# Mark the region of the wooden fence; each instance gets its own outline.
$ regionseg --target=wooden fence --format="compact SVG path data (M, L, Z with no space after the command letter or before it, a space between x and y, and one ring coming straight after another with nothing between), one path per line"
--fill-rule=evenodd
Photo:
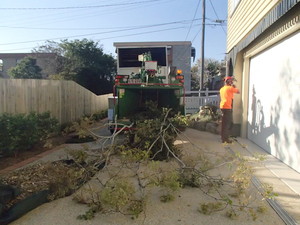
M35 112L40 113L50 111L51 115L59 120L60 123L70 122L82 117L84 115L89 115L108 109L108 97L113 94L110 94L98 96L74 82L72 81L50 80L22 79L0 79L0 114L5 113L9 113L13 114Z

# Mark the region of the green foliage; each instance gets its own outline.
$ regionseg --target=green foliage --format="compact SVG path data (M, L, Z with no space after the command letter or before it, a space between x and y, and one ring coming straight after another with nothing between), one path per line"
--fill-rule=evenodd
M51 134L58 132L58 121L55 119L50 117L50 113L48 112L43 113L39 114L33 112L27 115L23 114L18 114L14 115L8 114L2 114L0 117L0 150L6 155L16 154L20 151L28 150L34 146L34 145L42 142L49 138Z
M218 75L220 67L221 67L220 62L216 61L218 60L209 59L208 61L207 68L208 72L211 77L213 77L217 75Z
M253 174L253 170L247 159L238 155L236 155L238 159L236 168L233 174L232 175L232 179L234 183L234 187L236 188L236 193L239 195L245 192L245 191L249 186L251 182L251 179Z
M272 186L269 184L264 183L263 186L264 193L263 191L262 196L263 194L263 199L273 199L278 196L278 193L275 193L273 190L273 186Z
M120 153L123 160L123 161L130 162L139 162L144 161L148 159L149 159L149 155L147 151L135 148L130 148L127 146L121 145L123 146L119 146L118 149Z
M63 133L66 135L73 133L74 134L72 139L67 141L69 143L77 143L88 142L96 140L96 139L91 133L89 130L91 126L92 125L97 121L102 120L100 119L106 118L107 114L107 110L103 110L101 111L88 116L84 116L77 120L73 122L64 124L62 126Z
M208 59L204 59L204 69L205 73L204 74L204 85L203 89L207 88L211 88L215 90L218 89L216 86L211 87L208 82L206 82L209 78L210 80L218 75L221 68L225 66L224 63L222 66L222 62L218 61L214 59L206 58ZM197 90L197 92L200 88L199 82L200 78L200 71L202 63L200 58L195 65L191 68L192 73L191 82L191 86L192 90Z
M103 110L98 112L97 112L91 115L92 119L96 121L102 120L103 119L107 117L107 110Z
M204 203L200 204L199 208L198 209L199 212L206 215L209 215L214 212L221 210L224 206L222 202L213 202L215 203L210 202L208 203Z
M161 196L160 197L160 201L165 203L173 201L175 199L174 195L173 195L169 193L166 194Z
M75 162L82 165L83 164L85 164L88 157L88 155L86 151L80 150L73 150L68 152L72 158L73 158Z
M127 209L128 213L132 215L133 217L131 218L135 219L133 218L138 218L139 214L143 212L145 203L144 200L133 200L135 201L131 201Z
M179 171L169 171L161 168L159 164L153 165L152 163L152 168L154 172L151 176L149 180L149 184L153 184L153 185L161 187L162 189L163 194L161 195L160 199L162 202L166 202L173 201L175 197L172 195L182 187L180 180L180 176L178 172Z
M248 213L249 213L253 220L254 222L257 218L257 214L255 210L251 208L249 210L248 208Z
M238 217L238 213L237 215L236 211L231 208L232 209L227 210L226 212L226 216L231 219L236 219Z
M137 130L134 131L134 139L130 146L144 150L149 151L149 155L151 159L158 160L164 160L174 156L169 152L172 151L177 157L180 153L174 144L176 138L176 134L173 128L169 126L169 120L165 124L161 119L157 118L159 119L146 120L137 124Z
M100 198L102 203L109 208L110 208L117 211L121 211L126 205L130 203L134 196L135 190L132 184L125 180L111 180L104 188L100 193Z
M201 183L201 178L200 174L195 171L196 170L190 169L184 169L180 174L179 180L182 186L185 187L187 186L192 187L200 187Z
M258 153L254 153L254 158L259 161L265 161L266 159L266 155L263 155Z
M267 208L265 206L261 205L262 206L257 207L256 211L259 213L263 213L267 211Z
M185 129L189 124L189 122L188 117L185 116L180 114L176 114L176 115L173 116L175 117L170 118L170 122L177 128L181 131L185 130Z
M32 120L36 120L37 130L38 133L41 141L43 141L53 135L57 134L59 127L58 120L52 117L51 116L50 112L48 111L49 112L39 113L31 112L29 115L30 118L32 118Z
M82 220L90 220L94 218L96 213L101 211L102 210L102 206L97 204L93 204L85 213L86 214L84 214L77 216L77 219Z
M196 89L197 91L200 89L200 85L199 81L200 79L200 74L197 63L196 65L192 66L191 70L192 74L191 79L191 90L195 91Z
M172 172L163 173L160 180L159 186L165 187L166 188L172 192L174 192L180 189L181 187L181 183L179 181L179 176L178 172L174 171L170 171Z
M83 139L90 138L91 136L89 130L88 132L88 128L94 123L93 117L92 116L86 117L88 116L85 116L76 121L72 122L70 126L65 127L64 131L62 131L66 134L73 133L75 133L76 137L77 135L79 139Z
M96 94L104 94L112 92L113 82L113 78L116 73L116 61L112 55L105 54L99 43L92 40L84 39L80 40L74 40L72 41L64 40L59 43L47 41L45 45L35 50L37 52L49 52L56 53L57 57L57 74L52 75L51 78L58 79L73 80Z
M41 73L42 69L38 66L36 64L36 59L35 59L31 57L24 57L17 65L17 66L10 69L9 68L8 74L13 78L33 79L40 79L42 78L42 74Z
M51 200L64 197L70 195L89 179L89 175L87 171L82 167L76 167L72 166L68 167L67 165L60 164L58 163L53 165L49 165L45 171L45 173L49 174L49 185L50 195L47 197Z
M177 129L185 124L184 120L178 115L172 115L171 109L161 109L157 107L156 103L152 102L146 102L147 109L140 113L135 116L136 129L131 131L128 137L128 144L130 147L139 149L143 151L148 151L150 159L159 160L164 160L168 158L174 156L169 152L173 152L176 156L180 154L179 150L174 146L174 142L177 136Z
M134 122L138 122L151 119L160 118L161 118L162 114L162 109L158 107L158 103L154 101L146 101L144 107L144 109L141 109L140 112L137 113L130 118L131 121Z

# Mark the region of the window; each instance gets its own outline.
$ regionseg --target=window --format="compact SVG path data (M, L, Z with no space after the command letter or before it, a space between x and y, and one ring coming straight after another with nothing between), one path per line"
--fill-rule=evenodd
M141 67L142 63L143 62L138 61L138 55L148 52L151 52L152 59L153 61L157 61L159 66L166 66L166 49L163 47L154 47L150 48L120 48L118 49L119 53L119 66L122 67Z

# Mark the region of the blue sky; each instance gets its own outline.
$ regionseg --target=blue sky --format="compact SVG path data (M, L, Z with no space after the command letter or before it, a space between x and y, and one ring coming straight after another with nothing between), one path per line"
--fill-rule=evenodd
M45 43L46 40L53 40L58 42L63 39L73 40L86 38L91 40L98 41L103 48L105 53L114 55L113 42L168 41L192 41L192 45L196 48L196 59L201 58L201 44L202 0L86 0L82 1L76 0L1 0L0 11L0 53L7 53L30 52L34 48ZM227 9L227 0L206 0L205 57L220 60L224 59L226 51L226 31ZM215 20L225 20L222 26Z

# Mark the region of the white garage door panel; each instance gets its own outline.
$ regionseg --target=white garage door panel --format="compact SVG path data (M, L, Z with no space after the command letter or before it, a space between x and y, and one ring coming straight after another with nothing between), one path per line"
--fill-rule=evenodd
M248 138L270 153L284 162L299 172L300 172L300 32L299 32L260 54L252 58L250 62L249 91L248 124Z

